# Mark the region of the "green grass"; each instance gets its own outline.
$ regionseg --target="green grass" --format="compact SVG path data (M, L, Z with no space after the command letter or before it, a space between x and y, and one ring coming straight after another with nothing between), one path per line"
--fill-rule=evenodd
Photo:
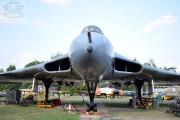
M55 109L57 108L49 109L39 109L34 106L22 107L24 106L16 105L0 105L0 120L31 120L79 120L79 114L75 113L71 113L65 112L61 109Z
M69 102L76 106L78 106L79 109L87 106L84 104L89 101L88 97L85 98L85 103L83 103L82 101L82 97L78 96L65 97L61 96L62 101L62 105L60 107L49 109L37 109L35 105L23 106L25 107L18 105L0 105L0 120L79 120L80 118L80 113L76 112L72 112L70 113L62 109L62 106ZM101 105L97 107L102 111L104 110L106 113L110 114L110 118L113 120L117 119L118 120L145 120L143 119L150 120L154 119L163 120L173 120L180 119L178 118L172 114L170 114L166 113L166 112L168 108L167 104L161 104L159 109L149 109L151 110L145 109L133 109L128 106L128 103L129 99L127 98L121 98L123 97L116 99L111 99L110 103L106 98L96 98L95 101Z

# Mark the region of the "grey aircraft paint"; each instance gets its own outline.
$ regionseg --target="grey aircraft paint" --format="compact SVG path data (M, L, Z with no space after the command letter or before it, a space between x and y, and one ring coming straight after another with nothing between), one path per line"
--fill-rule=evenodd
M70 61L72 66L75 70L83 79L92 80L101 79L103 78L103 74L112 66L114 55L113 48L112 46L106 37L105 37L100 29L94 26L87 26L82 32L72 43L70 47L69 54Z

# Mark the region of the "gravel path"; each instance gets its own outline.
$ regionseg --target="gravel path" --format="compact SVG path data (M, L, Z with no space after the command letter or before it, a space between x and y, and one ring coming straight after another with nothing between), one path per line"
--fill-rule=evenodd
M93 115L89 115L82 113L80 115L81 120L180 120L178 117L172 114L167 113L166 111L167 107L164 108L164 107L157 109L144 110L128 108L126 107L108 107L102 103L98 103L98 113ZM86 107L87 106L84 106L84 110Z
M167 106L160 106L160 108L158 109L152 109L148 110L142 109L133 109L129 107L128 107L127 103L128 105L129 98L125 98L121 97L119 98L111 99L110 103L107 99L103 98L96 98L95 101L98 105L98 113L93 115L89 115L85 114L86 109L86 105L85 104L81 105L77 105L81 112L80 111L80 116L81 120L180 120L180 117L178 117L172 114L167 113ZM85 101L86 102L88 101L88 97ZM81 99L80 97L79 99Z

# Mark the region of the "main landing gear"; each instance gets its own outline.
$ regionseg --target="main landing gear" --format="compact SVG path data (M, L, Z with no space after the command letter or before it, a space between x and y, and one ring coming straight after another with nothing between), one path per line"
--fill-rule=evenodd
M136 91L136 96L139 101L142 101L142 92L141 92L143 84L144 84L144 81L142 80L135 80L134 85L135 83Z
M136 90L136 94L137 98L141 101L142 97L142 88L145 82L148 83L148 92L147 90L148 94L149 95L150 95L154 93L154 84L153 79L149 79L145 80L135 80L134 85L135 83Z
M136 105L138 105L138 107L143 108L147 108L148 102L149 102L153 99L152 96L154 92L154 86L153 79L146 79L142 80L135 80L134 82L136 89L136 101L137 99ZM143 90L146 90L146 93L149 93L145 95L147 96L142 98L142 88L144 83L147 83L145 84L149 86L144 87L147 88Z
M47 103L48 102L49 94L49 87L51 86L52 82L53 81L49 79L47 80L42 80L44 84L45 88L45 102Z
M94 98L97 85L98 82L96 81L97 82L92 82L86 81L86 86L87 84L88 92L90 101L91 102L87 103L87 107L88 107L86 110L86 112L97 112L97 105L98 104L94 103Z

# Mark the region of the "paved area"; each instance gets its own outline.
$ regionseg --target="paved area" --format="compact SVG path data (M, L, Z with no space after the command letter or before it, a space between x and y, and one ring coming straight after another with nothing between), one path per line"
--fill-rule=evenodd
M160 108L158 109L151 109L147 110L143 109L135 109L128 107L128 100L130 98L126 98L120 97L122 98L115 98L110 100L110 102L105 98L96 98L95 100L98 105L98 113L91 115L89 115L85 114L86 106L87 105L77 105L80 111L80 120L180 120L180 118L172 114L167 113L167 106L160 106ZM87 102L86 99L85 102Z
M98 106L99 110L98 113L97 113L93 115L86 115L82 113L80 113L80 120L180 120L178 117L172 114L167 113L165 109L164 108L160 109L142 110L136 109L126 108L106 107L104 105L100 105Z

